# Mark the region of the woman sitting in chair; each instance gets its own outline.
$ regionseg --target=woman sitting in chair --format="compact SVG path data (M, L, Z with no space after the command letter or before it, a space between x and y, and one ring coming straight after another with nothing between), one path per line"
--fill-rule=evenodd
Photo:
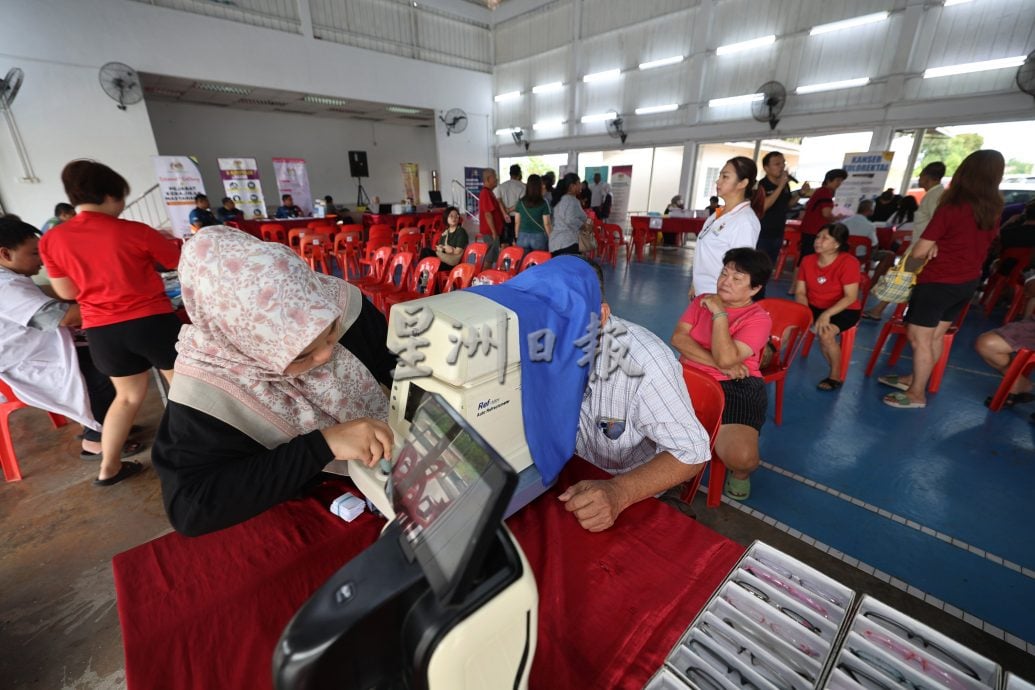
M456 207L450 206L443 213L443 220L446 227L433 253L429 252L421 254L421 258L428 256L435 256L440 259L440 271L447 272L460 263L461 259L469 241L468 235L462 224L461 214Z
M802 259L795 288L795 300L812 310L815 330L823 354L830 366L830 375L817 384L818 390L835 391L842 386L844 372L840 371L841 350L837 335L857 325L863 304L859 301L860 263L849 249L849 229L842 223L833 223L825 226L819 231L814 242L815 253Z
M377 380L387 380L386 364L392 361L384 346L387 331L383 320L353 286L337 278L314 272L284 245L260 241L245 233L218 226L202 229L185 247L179 267L184 302L193 323L182 328L169 400L153 447L152 460L161 480L165 507L173 528L191 537L240 523L281 502L293 498L318 481L323 467L334 460L358 460L369 466L390 455L394 437L386 423L387 399Z
M726 401L714 450L729 470L724 489L725 494L735 500L746 500L750 493L750 475L760 463L758 437L767 412L767 392L759 367L760 356L769 340L772 322L768 312L753 301L772 273L772 263L765 253L747 247L728 250L723 258L723 267L717 279L717 294L698 295L683 314L672 336L671 343L680 354L682 363L705 372L721 383Z

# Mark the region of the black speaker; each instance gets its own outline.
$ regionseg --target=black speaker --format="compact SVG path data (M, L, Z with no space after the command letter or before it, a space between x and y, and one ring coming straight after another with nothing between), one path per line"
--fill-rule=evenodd
M350 173L352 177L357 178L369 177L369 173L367 155L366 151L349 151L348 155L349 157Z

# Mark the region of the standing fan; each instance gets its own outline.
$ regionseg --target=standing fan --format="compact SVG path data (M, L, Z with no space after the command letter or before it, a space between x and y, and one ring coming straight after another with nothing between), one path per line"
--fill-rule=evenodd
M0 81L0 109L7 110L13 102L19 91L24 78L24 72L19 68L15 67L10 69L2 81Z
M1015 78L1017 85L1021 91L1035 97L1035 50L1027 56L1024 63L1019 67Z
M614 118L606 121L606 128L609 135L613 138L619 138L623 144L626 142L627 134L624 130L623 127L624 122L621 116L616 114Z
M785 86L778 81L769 81L758 88L756 92L762 94L763 99L752 102L752 115L758 122L768 122L772 131L779 122L779 116L786 103L787 93Z
M446 112L444 116L440 115L439 119L443 122L446 128L447 137L453 133L462 133L466 128L468 119L466 113L462 110L458 108L453 108Z
M106 94L118 103L118 109L125 111L127 106L140 102L144 96L140 84L140 80L136 72L129 66L119 62L109 62L101 67L99 74L99 81Z
M23 174L19 181L34 183L38 183L40 179L36 177L29 158L27 149L21 136L11 107L20 89L24 79L24 72L19 68L15 67L10 69L0 83L0 110L3 114L23 170Z

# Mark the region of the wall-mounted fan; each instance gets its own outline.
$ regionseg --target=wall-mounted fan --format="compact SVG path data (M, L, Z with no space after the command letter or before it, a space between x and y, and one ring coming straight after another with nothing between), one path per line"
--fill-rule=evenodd
M516 145L520 146L523 144L525 150L528 151L530 144L528 141L523 139L524 133L522 129L518 128L511 132L512 138L515 144Z
M440 115L439 118L444 124L446 128L447 137L453 133L462 133L466 128L468 119L466 113L462 110L458 108L452 108L443 115Z
M101 67L99 74L99 81L106 94L118 103L118 109L125 111L128 106L139 102L144 98L138 75L131 67L119 62L109 62Z
M756 93L762 93L763 99L752 102L752 116L760 122L768 122L772 131L779 122L779 116L786 103L787 93L785 86L778 81L769 81L758 88Z
M1024 63L1018 69L1015 80L1020 90L1035 97L1035 50L1027 56Z
M10 69L2 81L0 81L0 108L7 110L16 97L24 79L24 72L19 68L15 67Z
M606 121L606 128L609 135L614 138L619 138L623 144L626 142L627 134L623 128L624 121L620 115L616 115L614 118Z

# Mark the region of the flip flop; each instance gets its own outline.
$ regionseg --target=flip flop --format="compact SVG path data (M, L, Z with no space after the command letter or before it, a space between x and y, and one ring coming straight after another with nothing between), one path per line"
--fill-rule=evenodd
M904 393L899 392L889 394L883 397L882 401L887 405L899 409L918 409L926 407L926 403L915 402L909 399Z
M125 458L130 457L139 453L146 449L146 445L142 443L129 441L123 447L119 458ZM80 454L80 460L89 461L101 460L103 456L102 452L92 453L84 450Z
M1018 404L1022 404L1035 401L1035 396L1030 392L1023 393L1008 394L1004 402L1003 407L1012 407ZM987 408L991 403L993 396L990 396L985 399L984 404Z
M907 391L909 387L908 385L901 382L901 376L893 374L886 375L878 376L878 382L884 385L903 391Z
M96 486L111 486L131 477L139 473L143 470L143 465L137 462L123 462L118 474L106 479L95 479L92 483Z
M731 499L738 501L743 501L749 498L751 485L750 478L746 479L737 479L732 474L728 474L724 486L724 494Z
M842 387L844 381L837 380L829 377L820 381L817 385L818 390L831 392L837 390Z

